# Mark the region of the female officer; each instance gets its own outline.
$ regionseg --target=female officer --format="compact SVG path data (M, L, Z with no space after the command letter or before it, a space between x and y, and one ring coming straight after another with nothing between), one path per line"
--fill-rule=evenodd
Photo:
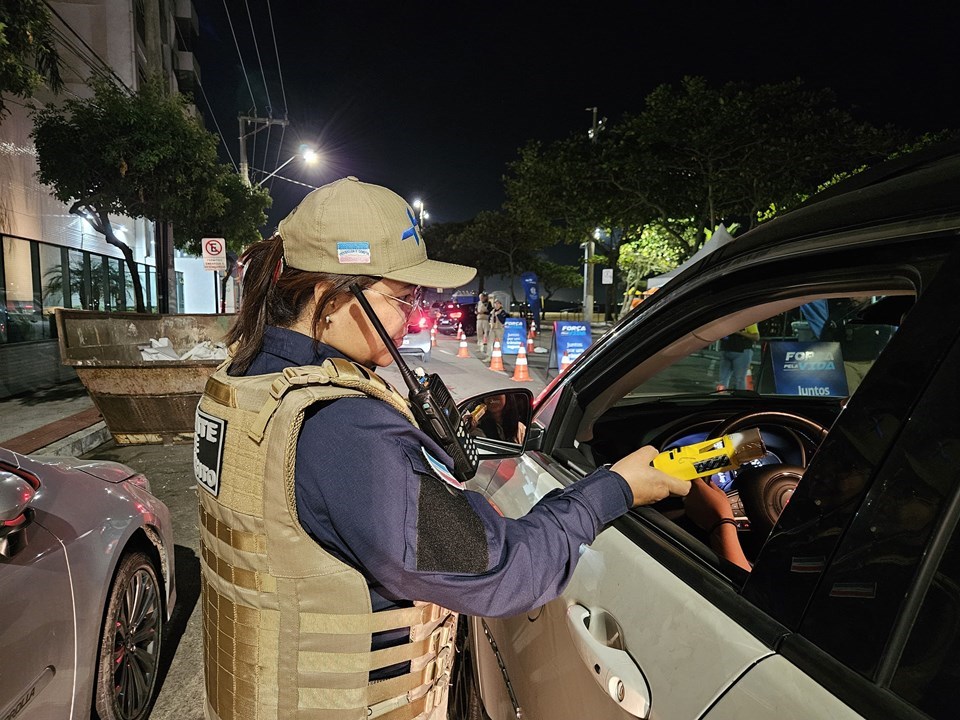
M279 226L277 234L245 252L242 305L229 337L233 355L210 380L198 410L197 439L208 717L255 717L258 706L286 713L350 711L335 717L389 717L401 705L406 717L440 717L448 679L453 619L445 609L484 616L506 616L530 610L558 596L576 565L580 546L633 505L649 503L690 488L649 466L656 450L647 447L563 490L549 494L522 519L505 519L479 494L463 489L450 472L452 461L437 443L416 427L404 400L372 372L392 357L348 286L357 283L394 343L400 346L409 314L421 303L421 287L460 286L475 276L472 268L429 260L413 211L402 198L387 189L347 177L312 192Z

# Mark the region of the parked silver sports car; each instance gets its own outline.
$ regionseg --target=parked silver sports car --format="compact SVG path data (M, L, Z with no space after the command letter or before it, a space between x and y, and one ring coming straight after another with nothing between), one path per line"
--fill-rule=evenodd
M175 603L174 549L168 508L151 494L147 478L118 463L62 458L31 458L0 448L0 691L0 718L37 719L59 718L84 719L96 712L103 720L137 720L148 715L155 691L163 625Z

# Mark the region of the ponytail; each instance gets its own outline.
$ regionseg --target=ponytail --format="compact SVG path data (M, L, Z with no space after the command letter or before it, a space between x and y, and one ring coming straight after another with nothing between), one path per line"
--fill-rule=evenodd
M314 339L318 337L325 307L333 300L350 293L349 286L355 282L364 289L378 281L373 277L304 271L284 265L282 238L277 234L249 247L239 259L243 269L241 303L236 318L226 336L227 345L237 344L230 370L231 375L245 374L262 347L266 325L289 327L296 322L313 299L315 288L322 284L325 288L314 310L311 325Z

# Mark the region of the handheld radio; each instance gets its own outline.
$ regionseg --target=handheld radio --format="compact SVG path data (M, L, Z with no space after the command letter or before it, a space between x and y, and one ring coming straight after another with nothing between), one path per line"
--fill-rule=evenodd
M421 430L437 442L454 461L453 475L460 481L470 480L477 471L478 457L474 440L466 431L457 406L441 378L435 373L416 376L405 363L391 338L370 305L359 285L352 283L350 288L394 360L407 387L412 412Z
M734 470L744 463L761 457L767 452L758 428L751 428L740 432L732 433L713 439L664 451L654 459L653 466L678 479L691 481L698 477L708 477L718 472Z

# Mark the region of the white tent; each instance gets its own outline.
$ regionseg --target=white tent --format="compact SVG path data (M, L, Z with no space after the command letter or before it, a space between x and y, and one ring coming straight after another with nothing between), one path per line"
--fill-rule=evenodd
M659 276L652 277L647 280L647 289L657 288L662 286L688 268L718 248L734 240L723 224L720 224L710 238L697 252L676 268Z

